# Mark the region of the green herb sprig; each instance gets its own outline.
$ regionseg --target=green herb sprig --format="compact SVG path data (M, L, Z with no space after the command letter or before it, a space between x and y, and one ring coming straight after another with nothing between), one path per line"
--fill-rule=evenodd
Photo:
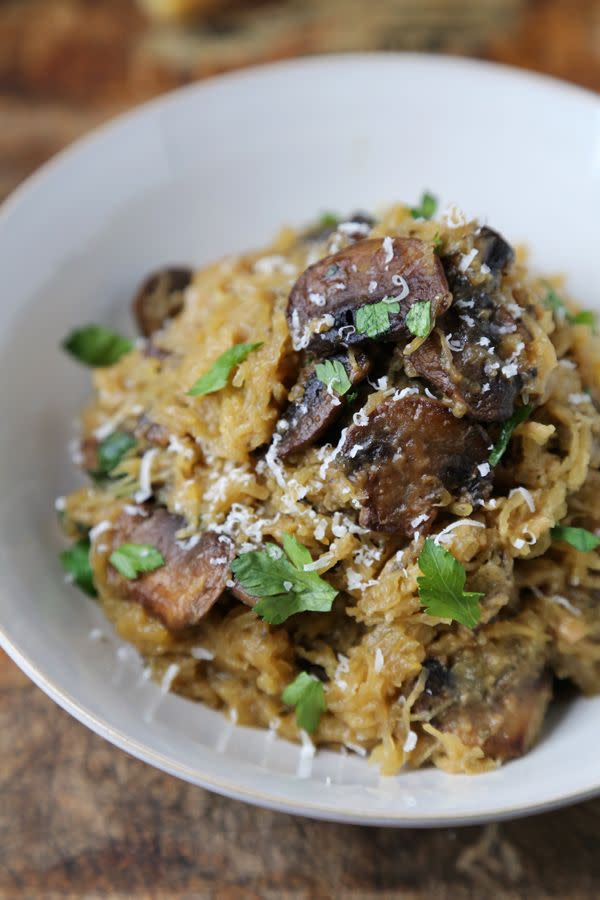
M418 560L422 576L417 579L419 595L422 603L428 613L433 616L457 621L469 628L474 628L479 622L481 613L479 601L483 594L479 592L468 592L464 590L466 575L464 567L453 555L430 538L427 538Z
M89 538L85 537L78 541L68 549L60 553L59 558L65 571L82 591L91 597L95 597L97 593L94 583L92 569L89 556L91 547Z
M319 680L303 671L283 690L282 699L284 703L295 708L296 720L299 727L309 733L313 733L318 726L321 716L326 709L323 685Z
M489 462L491 466L496 466L506 451L513 432L517 427L528 419L533 411L533 406L529 405L525 405L515 410L511 418L506 421L502 424L500 435L489 457Z
M101 325L89 325L73 331L63 340L62 348L80 362L92 367L104 367L113 365L124 355L132 350L134 345L130 340Z
M303 612L329 612L338 592L315 572L304 568L312 562L310 552L291 535L283 534L283 550L275 544L267 543L265 550L242 553L232 562L231 569L243 588L252 596L258 597L259 601L254 607L255 613L272 625L279 625L293 615Z
M157 548L152 545L148 544L124 543L111 553L109 560L112 566L124 577L130 580L134 580L141 574L153 571L165 565L164 557Z
M324 362L316 365L315 372L317 379L329 389L333 390L338 396L342 396L348 392L352 385L345 368L342 362L338 360L327 360Z
M400 308L399 303L387 298L381 301L359 307L355 314L355 325L357 333L367 335L368 337L375 338L389 330L390 326L390 314L399 312Z
M234 345L219 356L208 371L201 376L187 392L188 397L202 396L216 392L225 387L233 370L247 358L249 354L262 346L262 341L253 343L242 343Z
M600 545L600 538L592 532L584 528L568 526L558 524L553 527L550 532L553 540L566 542L579 551L584 552L588 552L594 550Z

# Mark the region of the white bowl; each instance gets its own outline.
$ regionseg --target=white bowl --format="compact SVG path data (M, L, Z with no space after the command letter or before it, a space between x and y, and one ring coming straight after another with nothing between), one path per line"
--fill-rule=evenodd
M0 213L0 269L3 284L0 314L0 470L3 498L0 514L0 620L3 647L38 685L79 720L131 754L173 774L220 793L277 809L339 821L411 826L467 823L534 812L600 791L597 739L600 726L600 699L578 699L554 711L540 744L524 758L481 776L450 776L431 768L382 779L364 759L321 751L312 761L293 745L232 724L220 714L172 695L141 679L141 662L112 633L95 604L65 584L55 556L62 545L53 513L53 499L73 486L74 476L66 451L72 420L89 390L89 376L58 351L60 339L72 326L89 321L126 322L132 289L151 268L174 261L204 263L221 254L262 245L282 223L304 223L320 211L378 207L401 199L416 200L424 187L486 219L513 240L529 242L534 266L567 273L570 287L585 306L599 308L600 254L594 244L600 203L600 103L595 96L548 79L481 63L412 55L362 55L302 60L241 72L178 91L122 117L58 157L19 189ZM106 638L91 641L90 631L100 628Z

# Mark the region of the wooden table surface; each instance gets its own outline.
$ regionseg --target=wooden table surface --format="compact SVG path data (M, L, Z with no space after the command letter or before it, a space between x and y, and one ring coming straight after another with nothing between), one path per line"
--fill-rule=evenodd
M126 756L78 724L34 687L6 657L0 656L0 898L93 897L178 898L352 898L428 898L600 898L600 800L513 823L461 829L402 831L333 825L251 808L184 784ZM0 199L43 161L75 137L128 106L187 81L241 65L305 53L359 49L418 49L476 55L548 72L600 90L600 1L592 0L384 0L370 4L354 0L229 0L226 8L186 28L151 25L128 0L0 0Z

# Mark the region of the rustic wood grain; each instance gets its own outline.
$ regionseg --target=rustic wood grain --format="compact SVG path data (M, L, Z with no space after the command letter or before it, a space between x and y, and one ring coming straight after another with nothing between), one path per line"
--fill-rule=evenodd
M502 900L557 898L576 900L600 896L600 800L518 822L456 830L398 831L327 824L260 810L218 797L159 773L107 744L60 711L0 653L0 898L106 897L306 900L310 898L437 900L493 897ZM425 49L477 55L545 71L600 90L600 0L381 0L373 5L353 0L228 0L225 8L185 29L152 26L129 0L4 0L0 5L0 200L23 178L64 145L126 107L192 79L242 65L296 54L349 49Z

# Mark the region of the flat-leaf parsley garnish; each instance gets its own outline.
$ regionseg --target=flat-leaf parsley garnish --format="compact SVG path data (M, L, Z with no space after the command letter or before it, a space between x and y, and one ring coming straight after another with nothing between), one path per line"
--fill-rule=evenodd
M135 447L137 443L135 438L130 433L117 431L111 434L101 442L98 448L98 467L96 475L108 475L116 468L128 452Z
M135 579L141 574L153 571L164 565L165 561L159 550L153 546L148 544L124 543L111 553L109 560L113 567L124 577L131 580Z
M551 530L551 536L553 540L566 542L576 549L582 552L588 552L597 548L600 544L600 538L590 531L584 528L568 526L556 525Z
M254 608L254 612L270 624L279 625L291 616L301 612L329 612L338 592L315 572L304 568L312 562L310 552L291 535L283 534L283 550L275 544L267 543L264 550L242 553L232 562L231 569L243 588L251 595L260 598Z
M406 319L406 323L409 330L414 336L421 337L425 337L430 333L432 325L431 320L431 301L416 301L409 310Z
M420 599L427 612L432 616L456 620L470 629L476 626L480 618L480 610L479 599L484 595L479 592L465 592L464 588L466 579L465 569L455 557L432 539L427 538L418 560L419 567L423 575L417 579Z
M351 389L351 383L343 363L338 360L327 360L323 363L317 364L315 368L315 372L317 379L331 391L335 392L339 397L345 394Z
M295 707L296 720L299 727L309 733L313 733L319 724L320 718L326 707L323 685L317 678L302 671L284 690L282 694L282 701L288 705Z
M503 456L508 446L511 437L515 429L529 418L533 410L533 406L529 405L525 405L515 410L511 418L502 424L500 435L490 455L489 460L490 465L495 466Z
M70 548L62 552L59 558L66 573L81 590L90 596L94 597L97 593L94 583L92 569L89 557L90 549L90 540L86 537L73 544Z
M219 356L208 371L201 376L187 393L188 396L201 396L219 391L226 386L233 369L244 361L251 353L262 346L262 342L242 343L234 345Z
M133 343L128 339L101 325L90 325L72 331L62 343L62 348L79 361L89 366L96 367L103 367L113 365L124 355L133 349Z
M329 211L325 211L320 215L319 220L319 225L323 228L336 228L339 223L340 219L336 214Z
M365 334L369 337L374 338L388 331L390 327L390 321L389 317L390 313L398 313L400 309L399 303L394 301L389 298L385 298L384 300L359 307L355 314L355 323L356 331L361 334Z
M410 209L412 217L415 219L423 218L424 219L431 219L435 214L437 210L438 204L437 198L432 194L428 192L423 192L419 205Z
M585 325L595 330L596 324L596 318L594 313L589 310L585 310L574 313L570 312L563 300L553 287L548 286L545 301L546 306L552 310L559 318L564 318L570 325Z

